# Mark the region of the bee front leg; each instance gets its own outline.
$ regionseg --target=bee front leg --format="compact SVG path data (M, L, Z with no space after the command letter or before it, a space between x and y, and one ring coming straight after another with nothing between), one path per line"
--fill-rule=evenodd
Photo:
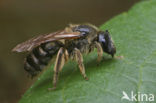
M101 43L95 42L95 48L97 48L98 57L97 61L100 62L102 59L103 54L103 50L100 44Z
M74 56L76 61L77 61L80 71L83 76L85 80L88 80L88 77L86 76L85 69L83 62L83 57L79 49L75 48L75 52Z
M59 73L62 69L65 63L65 61L67 57L67 55L65 53L65 49L62 47L61 47L58 52L57 55L54 68L53 82L53 88L48 88L48 90L52 90L56 89L56 85L58 80Z

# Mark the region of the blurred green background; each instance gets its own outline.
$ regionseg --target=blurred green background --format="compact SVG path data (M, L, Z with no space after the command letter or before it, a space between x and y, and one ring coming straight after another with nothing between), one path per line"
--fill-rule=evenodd
M0 0L0 103L16 103L20 99L22 95L31 85L35 80L31 80L30 78L27 78L27 74L23 68L23 59L26 54L11 53L11 49L18 44L28 39L38 35L52 32L57 30L62 29L70 23L90 23L94 24L98 26L102 24L114 16L122 12L126 11L135 3L140 0Z

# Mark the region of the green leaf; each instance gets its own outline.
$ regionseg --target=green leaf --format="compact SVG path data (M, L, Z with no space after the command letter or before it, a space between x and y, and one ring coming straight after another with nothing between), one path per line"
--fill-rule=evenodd
M125 58L119 59L111 59L111 57L106 54L104 55L104 59L98 67L96 62L97 55L96 51L84 57L85 65L86 69L86 73L89 78L89 81L85 81L80 74L78 68L74 62L70 62L66 64L60 76L56 91L49 91L46 89L52 87L52 79L53 71L52 67L47 70L40 76L36 82L24 95L20 101L20 103L135 103L136 101L121 100L123 94L123 90L131 98L131 90L136 94L141 94L136 97L139 97L142 93L147 94L150 98L149 94L156 95L156 0L150 0L148 1L143 1L139 3L134 6L127 12L123 13L107 22L107 23L101 26L101 29L104 30L108 29L110 32L115 42L117 50L117 56L122 56ZM145 101L144 97L144 103L149 103L149 101Z

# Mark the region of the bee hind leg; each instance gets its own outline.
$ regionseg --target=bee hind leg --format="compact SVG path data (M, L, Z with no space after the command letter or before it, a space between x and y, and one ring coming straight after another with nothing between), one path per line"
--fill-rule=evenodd
M85 80L88 80L88 77L86 76L85 69L83 62L83 57L79 49L75 48L75 56L74 56L76 61L78 64L80 71L83 76Z
M62 47L61 47L58 52L57 55L55 62L54 70L53 81L53 88L48 88L48 90L55 90L56 88L57 80L58 82L59 73L62 69L65 63L65 60L66 62L68 58L68 54L66 50Z

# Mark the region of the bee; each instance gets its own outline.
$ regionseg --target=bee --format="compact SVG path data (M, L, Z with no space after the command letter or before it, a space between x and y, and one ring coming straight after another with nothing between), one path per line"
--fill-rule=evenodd
M87 53L85 54L89 53L95 49L93 48L97 48L97 52L98 56L97 61L101 61L104 52L112 56L113 57L116 52L116 48L108 30L104 31L99 30L97 27L91 24L71 24L68 26L63 30L62 30L48 34L38 36L31 39L22 43L17 45L16 47L12 49L12 51L19 52L28 52L27 56L24 60L24 69L33 77L37 75L40 71L42 71L45 66L49 63L52 58L55 58L54 72L53 79L53 87L48 90L52 90L56 89L56 85L58 81L58 76L62 69L65 63L70 59L71 59L77 62L81 73L84 79L88 81L88 78L85 72L85 68L83 62L83 58L82 54Z

